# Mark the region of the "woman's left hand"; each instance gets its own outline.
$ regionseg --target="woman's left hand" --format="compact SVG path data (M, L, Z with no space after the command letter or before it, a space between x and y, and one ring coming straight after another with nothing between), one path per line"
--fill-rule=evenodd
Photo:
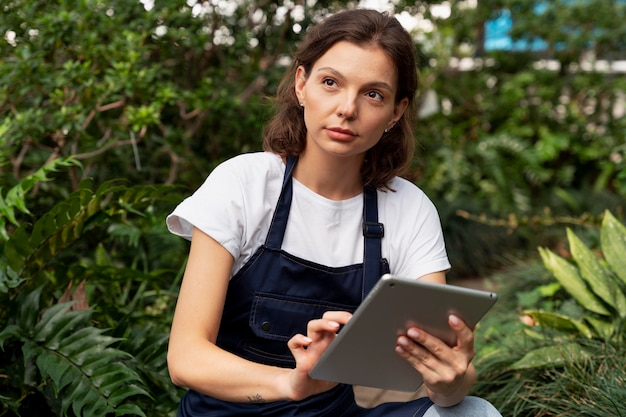
M449 406L454 405L462 400L468 392L475 379L474 369L471 362L475 354L473 331L458 317L450 314L448 322L457 335L457 344L451 347L441 340L415 327L408 328L405 334L399 335L396 344L396 352L405 359L422 375L431 400L440 406Z

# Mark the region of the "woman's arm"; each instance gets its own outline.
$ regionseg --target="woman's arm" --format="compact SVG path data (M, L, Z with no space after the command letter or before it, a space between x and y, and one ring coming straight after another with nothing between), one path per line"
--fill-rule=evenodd
M445 407L456 405L468 394L476 379L475 368L471 362L475 354L473 332L457 316L450 316L449 325L457 334L457 344L451 347L439 339L415 327L409 328L406 333L398 338L396 350L399 354L410 362L424 377L424 383L430 398L435 404ZM444 271L422 276L420 280L442 284L446 283Z
M344 324L349 318L348 313L329 313L321 319L310 322L307 336L301 335L294 336L288 344L297 361L296 369L287 369L258 364L241 358L215 346L225 300L233 259L229 252L212 238L198 229L194 229L189 257L182 283L171 329L167 360L170 376L174 384L190 388L214 397L233 402L265 402L279 400L297 400L329 389L336 384L312 380L308 376L308 371L335 335L340 323Z

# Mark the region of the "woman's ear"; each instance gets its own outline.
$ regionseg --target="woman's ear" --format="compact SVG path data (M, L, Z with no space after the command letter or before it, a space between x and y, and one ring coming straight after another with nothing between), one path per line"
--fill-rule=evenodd
M294 83L295 87L295 92L298 99L301 104L303 104L305 99L305 88L307 77L306 71L303 66L299 66L296 70Z
M404 98L399 102L394 105L394 114L393 116L391 125L395 125L399 120L407 109L409 102L408 98Z

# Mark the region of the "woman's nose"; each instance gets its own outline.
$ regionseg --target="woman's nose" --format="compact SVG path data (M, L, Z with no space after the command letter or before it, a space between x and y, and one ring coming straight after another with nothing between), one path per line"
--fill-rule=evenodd
M351 95L346 95L340 103L337 112L340 117L348 119L353 119L357 117L357 98Z

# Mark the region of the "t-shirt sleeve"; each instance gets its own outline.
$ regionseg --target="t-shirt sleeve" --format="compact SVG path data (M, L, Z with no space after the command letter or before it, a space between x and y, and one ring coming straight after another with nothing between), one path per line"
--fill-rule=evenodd
M190 240L194 227L209 235L224 247L236 260L240 253L242 237L244 233L243 214L245 209L242 183L237 173L229 163L223 163L214 169L202 185L190 196L181 202L166 219L166 223L170 232Z
M394 274L410 278L417 278L431 273L449 270L451 266L447 255L443 233L439 216L436 207L428 197L418 188L405 183L406 192L402 192L403 197L392 208L396 212L392 212L393 218L400 219L395 228L395 233L399 234L399 239L392 239L390 243L390 266Z

